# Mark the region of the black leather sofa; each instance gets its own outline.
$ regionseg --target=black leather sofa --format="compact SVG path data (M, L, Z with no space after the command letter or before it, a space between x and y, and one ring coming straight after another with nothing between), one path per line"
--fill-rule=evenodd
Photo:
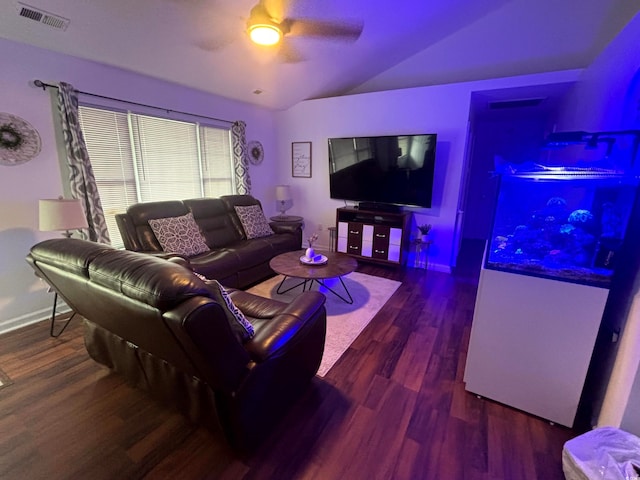
M302 225L285 225L274 222L270 223L275 235L248 240L234 207L257 205L261 207L260 201L249 195L229 195L218 198L203 198L178 201L167 201L140 203L130 206L126 213L116 215L117 224L127 250L158 255L170 254L173 252L164 252L149 224L149 220L170 217L178 217L191 212L203 235L210 251L186 258L189 262L190 268L208 278L216 279L226 286L237 288L245 288L275 274L269 267L269 261L278 254L301 249L302 241Z
M180 410L191 420L213 429L221 429L232 446L239 450L250 451L263 440L306 388L318 369L324 348L326 325L325 297L319 292L303 292L289 304L256 296L240 290L230 290L230 297L254 327L255 336L241 341L235 333L222 303L215 300L213 282L204 282L186 267L155 257L78 239L59 238L44 241L32 247L26 259L38 275L51 285L72 309L85 319L85 346L92 358L121 374L133 385L147 391L154 397Z

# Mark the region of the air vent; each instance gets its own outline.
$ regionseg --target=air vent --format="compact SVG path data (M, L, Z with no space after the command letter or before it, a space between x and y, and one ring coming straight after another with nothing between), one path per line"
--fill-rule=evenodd
M511 100L503 101L489 102L489 109L508 109L512 108L533 107L538 105L546 98L532 98L528 99Z
M35 21L56 29L62 30L66 30L70 20L60 16L52 14L43 10L18 2L17 5L19 16Z

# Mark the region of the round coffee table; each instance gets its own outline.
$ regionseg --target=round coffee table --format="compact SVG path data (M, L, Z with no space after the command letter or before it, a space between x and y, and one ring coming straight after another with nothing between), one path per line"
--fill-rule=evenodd
M319 265L310 265L302 263L300 259L304 254L305 250L299 250L281 254L271 259L269 265L273 271L284 276L276 291L279 294L283 294L302 285L304 291L311 288L314 282L322 286L342 300L349 304L353 304L353 300L341 276L343 276L353 272L357 268L358 262L352 257L343 253L333 252L317 252L326 256L328 260L325 264ZM346 294L346 298L325 284L325 279L338 278ZM288 277L292 277L302 279L302 282L286 289L282 290L285 281Z

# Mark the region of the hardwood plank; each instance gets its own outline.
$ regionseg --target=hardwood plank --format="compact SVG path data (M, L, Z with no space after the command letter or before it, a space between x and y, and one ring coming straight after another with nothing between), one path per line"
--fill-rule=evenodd
M412 390L418 392L422 384L426 372L437 335L437 330L431 327L431 331L427 333L414 333L410 335L392 374L392 379Z

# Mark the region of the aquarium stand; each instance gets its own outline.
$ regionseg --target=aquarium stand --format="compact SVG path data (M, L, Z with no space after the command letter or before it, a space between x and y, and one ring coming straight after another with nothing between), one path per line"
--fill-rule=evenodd
M603 288L483 268L481 272L464 376L466 390L568 427L573 426L608 292Z

